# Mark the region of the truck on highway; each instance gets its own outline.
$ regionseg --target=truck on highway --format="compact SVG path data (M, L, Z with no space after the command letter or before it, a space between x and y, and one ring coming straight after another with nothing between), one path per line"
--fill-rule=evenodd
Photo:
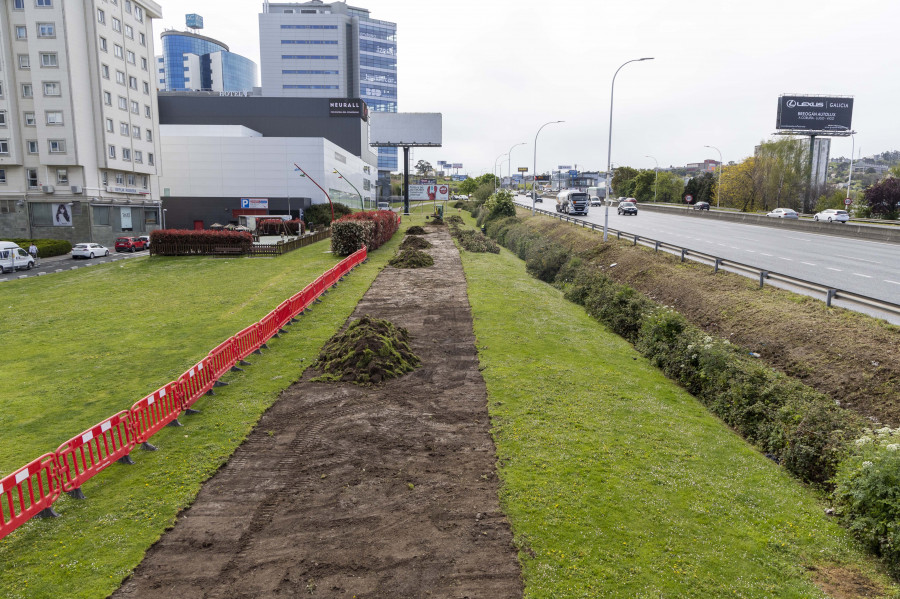
M587 215L589 207L589 197L587 193L577 190L564 190L558 194L557 198L556 211L565 214L575 214Z

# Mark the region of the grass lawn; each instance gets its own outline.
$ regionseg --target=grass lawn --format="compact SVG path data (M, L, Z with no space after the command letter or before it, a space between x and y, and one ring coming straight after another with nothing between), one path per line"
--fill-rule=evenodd
M0 333L5 349L0 417L0 473L5 475L118 411L181 374L223 340L257 320L339 261L327 240L277 258L181 258L153 257L129 260L0 284ZM282 337L269 341L270 350L247 359L254 364L222 378L231 383L195 404L203 414L180 417L183 428L166 428L152 438L159 452L132 451L135 466L113 465L84 485L85 502L62 497L54 506L62 518L31 521L0 542L0 597L30 599L41 597L103 598L113 591L140 561L145 550L172 524L178 511L192 502L202 483L227 459L282 390L297 379L327 339L342 325L385 263L395 252L409 219L405 219L400 232L352 273Z
M870 579L884 584L884 594L893 595L898 591L839 525L828 517L814 492L805 488L735 435L691 396L652 367L625 341L607 331L577 306L564 300L560 291L527 275L522 261L504 249L500 255L462 253L478 344L502 478L501 501L513 527L523 566L527 598L610 597L823 597L833 582Z

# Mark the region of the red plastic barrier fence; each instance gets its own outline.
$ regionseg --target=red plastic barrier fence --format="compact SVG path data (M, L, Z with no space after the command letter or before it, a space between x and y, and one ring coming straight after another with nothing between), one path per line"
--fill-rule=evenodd
M259 332L259 322L254 324L242 330L234 337L235 345L235 353L238 360L243 360L252 353L260 348L261 344Z
M52 505L62 492L59 474L59 469L55 454L45 454L24 467L0 480L0 540L31 518Z
M134 433L130 418L130 411L122 411L61 445L56 451L62 483L62 490L68 492L78 489L85 482L116 461L128 455L135 445Z
M176 392L176 382L170 382L134 404L131 409L131 420L134 432L136 444L147 442L149 438L172 421L176 419L181 410L182 403Z
M280 327L277 324L277 315L275 309L260 320L259 324L260 330L260 339L261 343L265 343L277 333Z
M237 358L234 349L234 339L230 338L225 341L209 352L206 362L208 367L211 369L213 378L218 379L237 363Z
M279 329L287 324L292 318L290 301L288 299L280 304L275 310L276 316L276 321Z
M204 359L180 376L176 384L178 395L181 401L181 405L182 409L187 410L201 397L208 391L212 389L216 380L207 364L207 359Z

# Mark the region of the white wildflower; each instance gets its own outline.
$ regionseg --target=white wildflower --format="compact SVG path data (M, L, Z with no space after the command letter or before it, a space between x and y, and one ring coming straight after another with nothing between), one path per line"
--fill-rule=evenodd
M864 461L862 464L863 468L868 468L873 466L873 463L870 461Z
M867 436L865 436L855 440L854 444L858 447L859 447L863 446L872 442L871 438Z
M896 451L900 448L900 444L893 443L895 444L889 444L885 446L885 449L889 451Z

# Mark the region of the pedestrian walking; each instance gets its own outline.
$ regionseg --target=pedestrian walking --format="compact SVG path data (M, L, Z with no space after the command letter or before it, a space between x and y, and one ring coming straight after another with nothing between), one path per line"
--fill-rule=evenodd
M33 240L28 250L28 253L34 258L35 262L36 263L37 263L38 257L38 249Z

